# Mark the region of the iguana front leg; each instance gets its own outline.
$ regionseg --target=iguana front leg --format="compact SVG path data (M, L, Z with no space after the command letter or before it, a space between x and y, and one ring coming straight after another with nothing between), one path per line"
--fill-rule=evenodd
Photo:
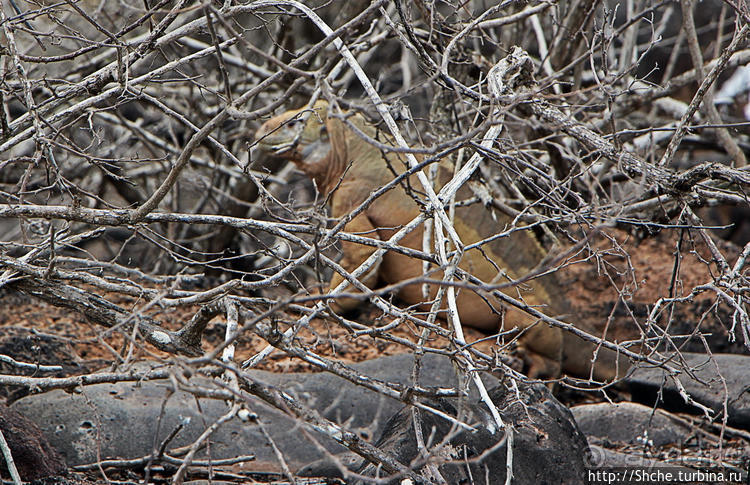
M519 342L521 358L526 364L526 373L531 379L544 378L556 378L561 375L563 358L564 334L568 333L556 327L552 327L541 322L537 322L526 329Z
M339 263L346 271L351 273L355 270L376 251L375 247L355 243L348 241L342 241L343 257ZM344 226L344 231L350 233L372 238L378 238L378 233L366 214L359 214ZM358 280L372 290L377 283L379 269L382 259L380 259ZM336 298L332 306L337 311L351 311L361 303L358 298ZM334 271L330 284L331 291L343 281L345 277ZM345 292L356 291L350 286Z

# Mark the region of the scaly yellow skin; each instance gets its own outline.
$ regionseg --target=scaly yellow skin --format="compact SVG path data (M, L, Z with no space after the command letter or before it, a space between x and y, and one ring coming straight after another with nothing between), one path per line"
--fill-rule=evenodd
M328 118L328 103L318 101L313 109L288 111L269 120L255 133L259 147L270 154L291 160L311 178L324 196L331 194L331 213L334 218L341 218L363 202L371 193L387 184L407 168L403 156L392 152L385 153L363 139L337 118ZM557 328L538 322L520 309L505 307L492 297L461 288L458 293L457 304L461 321L466 325L484 330L519 329L524 331L519 339L530 377L558 377L561 370L583 377L590 375L593 345ZM546 253L529 230L519 230L506 237L496 239L464 254L459 267L486 283L498 284L524 277L543 259ZM392 234L419 214L419 207L412 196L420 194L420 186L414 176L377 199L362 213L353 218L343 229L347 232L387 241ZM466 246L508 229L510 221L506 215L492 213L480 204L456 208L454 227ZM520 299L552 316L563 316L568 308L562 289L553 274L504 290L507 294ZM379 284L393 284L423 275L423 261L388 251L379 263L360 280L371 290ZM341 265L348 271L353 271L376 250L372 247L344 241ZM592 375L598 380L612 380L617 374L614 353L601 349ZM420 304L424 302L420 283L402 286L397 296L408 304ZM372 139L386 139L359 114L346 119ZM421 226L401 240L401 246L422 249L423 230ZM345 311L359 303L352 299L340 299L336 302ZM443 185L450 177L450 168L441 166L439 179ZM344 277L335 273L330 284L333 289ZM467 190L462 188L457 195L457 201L469 197ZM435 273L431 278L438 279L442 273Z

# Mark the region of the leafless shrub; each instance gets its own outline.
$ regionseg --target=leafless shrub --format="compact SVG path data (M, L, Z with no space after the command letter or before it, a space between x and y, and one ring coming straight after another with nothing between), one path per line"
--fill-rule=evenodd
M712 302L706 315L720 307L727 334L750 348L746 266L750 243L730 254L702 218L726 207L747 208L746 123L737 112L740 94L730 94L731 106L716 98L716 85L749 59L746 3L695 3L633 0L620 4L590 0L533 3L360 1L299 3L287 0L194 3L186 0L15 2L3 6L0 90L0 231L0 286L76 310L98 325L124 333L127 343L120 350L121 361L154 347L175 356L172 362L230 376L229 385L215 396L227 400L250 393L292 413L316 429L339 429L336 424L314 420L301 404L272 389L249 385L233 352L237 337L252 333L293 358L405 402L418 403L417 393L367 379L291 337L316 317L344 327L352 339L384 339L423 352L450 350L466 370L500 367L517 379L521 375L486 353L466 347L458 319L448 331L431 315L393 305L385 293L368 291L365 295L382 313L375 325L333 314L327 286L341 240L358 240L328 219L323 198L289 166L254 151L253 133L269 115L323 98L343 110L358 111L428 159L478 160L460 181L482 178L487 188L477 198L512 217L513 228L536 231L554 255L530 276L587 263L616 291L612 302L625 308L631 331L618 351L634 360L677 370L670 358L681 346L669 335L675 308L702 298ZM680 236L663 255L674 253L674 273L649 303L645 317L634 312L630 294L639 284L624 240L662 231ZM515 45L532 57L534 77L518 87L493 94L487 74ZM436 245L451 240L448 210L421 188L425 211L419 223L437 217ZM601 340L602 332L570 328L570 321L506 298L543 321L615 350L619 345ZM369 444L341 440L388 471L423 479ZM427 246L446 276L445 289L479 285L456 271L455 261ZM683 287L679 264L693 253L703 258L705 280ZM218 315L226 316L226 340L206 352L201 346L206 325ZM48 389L70 386L73 380L2 377L5 381ZM81 383L129 378L118 373L86 376ZM432 333L444 336L446 348L432 348L425 342ZM264 361L271 350L264 350L245 362L246 369ZM613 317L604 312L589 317L603 329ZM396 329L410 328L423 338L405 339ZM606 253L617 252L625 266L614 267ZM180 310L180 321L167 323L164 313ZM241 410L239 397L226 418ZM114 293L129 303L110 303Z

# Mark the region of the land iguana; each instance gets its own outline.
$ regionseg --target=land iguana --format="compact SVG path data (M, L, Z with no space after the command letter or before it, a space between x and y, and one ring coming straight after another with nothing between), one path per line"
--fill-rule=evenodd
M332 217L338 219L345 216L364 201L371 193L387 184L406 169L405 157L397 152L383 151L352 130L341 118L329 116L328 102L318 101L313 108L288 111L265 122L255 135L259 148L270 155L291 160L312 179L323 196L330 196ZM516 328L522 330L519 346L530 377L558 377L561 371L585 378L590 376L595 345L559 328L548 326L515 307L505 307L486 293L481 296L468 289L460 289L457 298L458 312L462 323L471 327L491 331ZM495 284L516 280L529 274L547 254L530 230L516 230L506 236L494 239L465 253L459 267L486 283ZM346 232L386 240L419 214L420 207L411 194L418 193L420 186L412 176L378 198L343 227ZM456 207L454 226L465 246L490 238L511 225L511 219L502 213L493 214L481 204ZM518 298L552 316L569 316L564 292L553 273L504 290L506 294ZM423 261L390 250L360 281L371 289L419 277L423 274ZM593 371L594 379L608 381L625 374L627 362L608 349L600 347ZM351 272L369 257L377 248L343 241L341 267ZM346 120L370 139L388 139L361 115L346 113ZM398 297L408 304L420 304L424 302L420 283L400 287ZM403 247L422 249L423 230L421 225L399 242ZM343 311L358 305L358 300L341 298L336 302ZM441 186L451 178L452 170L441 161ZM335 272L329 287L335 288L344 278ZM468 194L458 191L457 200ZM437 292L433 285L432 297Z

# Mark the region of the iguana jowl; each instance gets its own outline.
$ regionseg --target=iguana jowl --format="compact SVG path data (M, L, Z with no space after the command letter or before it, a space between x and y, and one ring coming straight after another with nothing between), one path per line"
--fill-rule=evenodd
M286 112L265 122L256 134L257 146L270 154L291 160L311 178L324 196L331 195L331 215L338 220L357 207L374 191L386 185L407 168L403 157L396 152L384 152L351 130L340 118L328 117L328 103L320 101L310 110L301 109ZM458 292L457 304L461 321L471 327L488 330L519 328L523 330L520 341L530 377L557 377L561 371L589 378L594 345L560 329L543 324L519 309L505 307L486 293L481 296L467 288ZM487 283L495 284L515 280L528 274L545 257L545 252L530 230L518 230L505 237L494 239L464 253L460 268ZM383 194L344 227L346 232L387 240L393 233L418 215L420 208L412 195L419 194L420 184L406 178L399 186ZM482 241L504 230L511 220L502 214L493 215L481 204L456 207L454 226L465 246ZM562 316L569 310L563 291L554 273L505 290L511 296L519 298L553 316ZM423 275L423 261L390 251L360 281L371 289L380 284L393 284ZM625 363L609 350L600 349L592 374L598 380L609 380L624 373ZM344 241L342 245L343 257L340 263L346 271L353 271L376 250L372 247ZM420 283L402 286L398 295L407 304L421 304L424 300ZM373 140L378 138L378 131L358 113L347 117L348 122ZM421 226L401 240L401 246L422 250L423 231ZM439 169L441 185L449 180L452 171L443 164ZM343 298L336 301L343 310L353 308L359 302ZM329 287L336 287L344 278L335 272ZM468 195L461 189L457 198Z

